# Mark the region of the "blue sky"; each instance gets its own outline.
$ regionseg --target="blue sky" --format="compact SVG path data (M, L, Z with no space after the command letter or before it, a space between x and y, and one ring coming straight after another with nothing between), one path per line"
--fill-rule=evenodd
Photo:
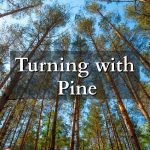
M84 8L85 0L45 0L44 3L49 4L49 3L58 2L60 4L64 4L69 6L70 8L71 20L65 28L61 29L61 31L65 30L69 30L73 27L74 23L74 19L75 15L76 14L81 10ZM127 3L109 3L109 4L105 2L101 2L106 6L106 11L103 13L110 12L118 12L121 16L122 17L123 17L123 22L127 22L129 26L133 26L134 25L133 21L129 20L131 19L126 19L124 16L125 15L123 9ZM4 27L11 24L15 24L17 23L25 25L28 23L28 17L21 18L21 21L20 19L16 19L11 16L11 15L8 16L0 19L0 28ZM0 13L2 13L4 8L5 9L6 9L6 5L4 4L5 5L1 5L0 9ZM142 80L148 81L146 80L148 80L145 75L141 73Z
M44 3L47 4L55 2L59 2L57 3L62 4L68 5L71 9L70 12L72 17L74 17L74 15L84 8L85 0L45 0ZM105 2L102 2L102 4L105 4L106 8L106 12L118 12L123 18L124 14L123 11L122 11L125 4L126 6L126 3L113 3L109 4ZM7 24L5 25L10 24L18 23L23 24L27 23L27 19L26 17L21 19L21 20L19 19L17 20L11 16L6 16L8 17L1 18L0 21L0 27L2 27L2 25ZM6 9L6 5L4 4L5 5L1 5L0 9L0 13L2 13L4 8L5 9ZM130 21L129 19L128 21Z

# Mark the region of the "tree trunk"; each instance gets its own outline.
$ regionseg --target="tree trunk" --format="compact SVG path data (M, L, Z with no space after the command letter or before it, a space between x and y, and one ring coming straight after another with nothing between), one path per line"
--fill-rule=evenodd
M124 121L127 128L132 141L136 150L140 150L140 147L137 136L136 135L133 125L126 110L121 98L119 92L113 79L110 73L109 72L105 72L105 75L110 84L115 95L117 99L117 103L119 107L119 109L122 115ZM98 56L103 63L103 58L100 53L98 48L93 38L92 34L89 34L89 38L90 37L95 49L97 52Z
M28 6L14 10L12 10L6 13L2 14L0 14L0 18L10 15L20 12L21 12L28 9L36 7L37 6L31 5L29 6Z
M71 133L70 146L69 150L70 148L70 150L74 150L74 146L75 142L74 144L75 132L75 125L76 119L77 105L77 99L75 96L75 100L73 104L73 109L72 120Z
M12 110L11 112L11 108L9 111L6 118L4 123L3 124L2 128L0 130L0 145L1 145L7 131L9 127L10 121L13 119L12 114L14 114L14 112L15 108L16 104Z
M111 138L108 124L107 120L106 115L102 106L101 106L104 118L106 125L106 127L107 131L110 144L110 146L111 150L114 150L114 146L112 141Z
M11 143L10 147L12 147L12 150L15 149L16 150L15 145L16 147L17 142L22 130L23 130L23 128L27 118L27 116L26 116L23 123L20 128L18 132L18 135L17 135L13 144L13 147ZM16 129L17 129L17 128L16 127Z
M33 114L36 103L36 100L34 100L32 107L31 112L29 116L29 118L24 132L21 142L19 150L22 150L24 145L24 144L28 131L31 119L31 118Z
M2 81L0 84L0 89L3 87L6 82L11 76L16 67L18 66L19 62L17 62L11 69L10 71ZM23 58L25 55L31 47L31 45L32 47L34 43L37 37L31 42L31 43L27 50L26 50L22 56Z
M16 86L19 81L20 76L21 78L22 72L18 72L13 76L15 77L11 80L9 85L6 89L2 95L1 99L0 100L0 112L1 112L4 106L8 100L13 91L13 90ZM51 29L55 27L54 26L53 23L47 30L38 42L34 48L33 48L28 57L28 60L30 60L34 54L37 49L41 44L44 40ZM27 63L24 63L24 67L26 67Z
M114 31L119 38L125 42L125 43L132 51L141 62L146 69L149 70L150 70L150 64L138 51L133 45L133 44L128 41L125 36L123 36L119 30L110 22L106 16L104 16L98 9L98 12L100 15L109 25Z
M105 98L106 106L108 111L108 115L110 122L113 132L113 134L114 134L117 146L117 149L122 149L121 150L123 149L122 146L120 139L116 130L116 128L112 120L113 120L112 117L110 109L108 102L107 98L106 100ZM120 148L119 147L120 144Z
M77 99L77 106L76 119L76 150L79 150L80 148L80 141L79 128L79 123L80 109L80 98L78 95L76 99Z
M128 133L128 131L122 117L119 112L119 109L117 104L115 104L116 110L119 117L120 118L122 127L126 138L127 142L129 146L129 150L130 148L131 150L135 148L133 147L131 142L132 142L130 139L130 137Z
M48 121L46 135L46 139L44 147L44 150L47 150L47 147L49 134L50 122L51 124L50 120L51 122L51 116L52 106L52 102L51 104L50 111L49 112Z
M39 134L41 122L41 120L43 108L44 97L43 97L41 105L39 117L38 121L38 125L37 129L35 142L34 146L34 150L37 150L37 146L39 138Z
M26 106L26 100L25 103L20 113L19 114L19 119L18 119L16 127L13 134L12 139L10 143L10 147L11 147L15 136L19 125L19 123L21 119L23 113ZM27 117L28 116L26 116L24 120L24 123Z
M125 73L126 80L122 75L118 73L117 72L118 76L120 76L123 81L124 81L125 85L130 92L131 95L134 100L135 98L135 101L137 105L144 117L147 121L150 126L150 119L149 115L141 101L140 98L136 92L133 85L129 75L128 73ZM147 97L149 97L148 93L143 88L140 82L137 78L135 74L134 76L136 79L139 85L140 87L141 85L141 87L145 93ZM118 51L116 46L113 44L113 49ZM112 40L110 37L110 35L108 35L109 39ZM120 55L119 57L119 53L118 55L118 56L121 61Z
M134 76L139 85L144 93L145 93L147 99L148 98L150 101L150 96L146 90L145 89L141 82L139 80L137 76L136 75L135 73ZM119 52L118 49L113 40L111 37L111 36L107 29L105 29L107 36L107 38L111 41L112 41L113 50ZM120 57L119 55L117 56ZM127 72L126 74L128 75ZM120 59L121 59L122 58L120 58Z
M55 148L55 141L56 139L55 140L56 136L56 127L57 123L56 125L57 121L58 110L59 102L59 94L58 96L59 89L57 88L59 88L57 85L56 99L55 110L54 115L52 128L51 135L51 145L50 150L54 150ZM58 77L58 81L60 81L61 77L61 73L59 71Z

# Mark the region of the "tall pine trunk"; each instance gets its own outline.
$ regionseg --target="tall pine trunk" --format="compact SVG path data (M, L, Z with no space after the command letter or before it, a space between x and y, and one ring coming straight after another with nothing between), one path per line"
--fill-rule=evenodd
M14 131L10 144L10 148L11 147L15 137L17 130L19 126L20 121L23 114L24 110L26 106L26 101L25 103L20 113L19 112L19 117ZM26 115L24 121L24 123L27 117Z
M130 119L126 109L123 103L118 90L116 85L110 73L109 72L105 72L105 75L110 84L115 95L117 99L117 103L119 107L119 109L120 111L126 126L128 130L128 132L130 136L133 143L135 149L137 150L141 150L138 140L138 139L135 132L134 127ZM90 33L89 32L89 36L97 53L98 55L98 56L103 63L103 58L100 53L95 41L92 34Z
M0 84L0 89L3 88L3 87L8 79L10 78L14 71L17 66L18 66L19 62L17 62L11 69L10 71L5 77ZM31 45L32 47L34 43L37 37L37 35L33 41L32 41L27 50L23 53L22 57L26 56L25 55L31 47Z
M17 72L14 76L12 80L11 80L9 85L8 86L5 90L0 99L0 112L1 112L4 106L8 100L14 89L17 85L17 82L18 84L20 78L22 74L22 72ZM46 32L45 32L34 48L33 48L28 57L28 61L29 60L31 59L38 48L45 39L51 29L55 27L54 26L53 24L51 25L50 25ZM24 63L24 67L26 67L27 63Z
M34 114L34 109L36 104L36 100L34 100L32 107L31 112L29 116L27 124L22 138L19 150L22 150L23 149L26 138L29 128L30 123L32 118L33 112Z
M125 36L123 36L121 32L112 24L106 16L105 16L98 10L99 15L106 21L116 34L119 38L125 42L125 43L131 50L140 61L147 70L150 70L150 64L138 51L133 45L133 44L128 41Z
M43 97L40 110L38 121L38 125L36 133L35 143L34 146L34 150L37 150L37 148L39 137L40 128L42 115L43 107L44 97Z
M117 148L122 150L123 149L122 146L121 141L119 137L115 126L113 122L113 120L110 109L108 102L107 98L106 100L105 98L106 106L108 111L108 115L110 122L113 132L113 133L115 136L117 147ZM119 147L120 144L120 149Z
M59 99L59 95L58 94L59 90L58 87L59 89L58 85L57 87L56 91L57 89L56 93L55 108L54 114L52 127L51 136L51 143L50 150L54 150L55 148L56 136L56 132L57 118L58 113ZM60 81L61 77L61 73L59 71L58 77L58 81Z
M70 148L68 149L73 150L74 149L75 139L75 124L76 120L77 106L77 99L75 96L75 100L73 104L73 110L72 119L71 132L70 146Z
M79 123L80 109L80 98L78 95L76 99L77 99L77 106L76 119L76 150L79 150L80 148L80 141L79 128Z
M134 86L133 86L132 82L128 73L124 73L126 78L126 80L122 75L121 73L120 75L117 71L118 76L120 76L122 80L123 80L125 85L129 91L132 97L135 101L137 105L137 106L140 110L144 117L147 121L150 126L150 119L149 115L141 101L140 98L135 90ZM147 97L149 98L149 95L145 90L141 84L140 80L139 82L137 77L135 73L134 76L137 81L139 85L143 90ZM113 42L113 49L117 51L118 52L117 48L114 44ZM108 33L107 31L108 37L111 41L112 40L109 34ZM121 61L121 58L118 53L119 60L120 59Z
M49 130L50 126L51 120L52 113L51 113L53 105L52 104L52 103L50 103L51 107L50 105L50 109L48 117L48 121L46 133L45 141L44 150L47 150L48 141L49 135L50 128ZM49 101L51 102L51 100Z
M115 150L115 148L111 138L111 135L109 129L108 123L105 112L103 108L103 106L101 106L104 118L106 124L107 134L108 132L108 137L110 144L110 146L111 150Z
M31 5L29 6L28 6L21 8L9 11L9 12L2 14L0 14L0 18L10 15L20 12L27 10L31 8L37 7L35 5Z
M23 124L21 124L21 126L19 130L18 129L18 134L16 136L13 144L10 143L10 147L13 149L11 150L15 149L17 148L15 148L18 141L20 135L26 122L27 116L26 116L23 122ZM16 127L16 131L17 133L17 129Z

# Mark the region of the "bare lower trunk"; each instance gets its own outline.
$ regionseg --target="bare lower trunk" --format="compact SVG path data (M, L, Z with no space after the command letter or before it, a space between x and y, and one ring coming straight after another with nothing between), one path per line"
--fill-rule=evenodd
M49 134L50 128L49 130L50 126L51 121L50 123L51 119L51 115L52 107L52 103L50 109L50 110L48 118L48 121L46 135L46 139L44 147L44 150L47 150L47 147Z
M34 100L34 102L32 106L31 113L30 113L28 121L23 135L20 146L19 150L22 150L24 146L24 142L25 142L28 131L31 120L32 115L33 115L35 104L36 104L36 100Z
M37 129L35 142L34 146L34 150L37 150L37 146L39 138L39 134L41 122L42 113L43 109L43 107L44 97L42 100L40 111L38 122L38 126Z
M57 117L58 113L59 99L59 95L58 94L59 90L57 86L56 97L56 99L55 108L53 122L51 134L51 145L50 150L54 150L55 148L56 134L56 129ZM58 77L58 82L61 78L61 75L59 72Z
M121 98L119 92L113 79L110 73L109 72L105 72L105 75L110 84L112 88L112 90L114 93L117 99L117 103L122 116L126 126L128 130L129 136L130 134L131 139L136 150L140 150L140 147L137 136L136 135L133 125L126 110ZM95 49L97 52L98 56L103 63L103 58L100 53L95 41L93 38L92 34L90 33L89 32L89 37L90 37Z
M103 112L104 118L106 125L106 127L107 131L110 144L110 146L111 150L114 150L114 146L112 141L111 138L109 128L108 123L105 112L103 108L103 106L101 106Z
M108 115L110 122L113 132L114 136L115 136L115 140L117 145L117 149L121 149L122 150L123 149L121 143L120 139L116 130L116 128L113 122L112 116L110 110L109 103L108 105L108 101L109 100L105 99L106 105L108 111ZM120 146L120 147L119 148L119 146Z
M28 117L25 117L24 121L20 128L16 137L15 138L15 139L14 143L9 146L12 147L12 150L17 148L15 148L15 147L21 133L23 129L24 125L26 121L26 118Z
M70 146L69 150L70 148L70 150L74 150L74 146L75 132L75 125L76 119L77 105L77 100L75 96L75 100L73 105L73 109L72 120L71 133Z
M80 146L80 141L79 128L79 122L80 108L80 99L81 98L77 97L77 107L76 120L76 150L79 150Z
M11 147L16 134L20 121L23 113L26 106L26 102L25 101L24 108L23 106L22 111L18 114L20 114L19 118L17 122L17 124L14 131L10 144L10 148ZM24 120L26 120L27 116L26 116Z
M8 113L4 123L3 124L3 125L0 131L0 145L1 145L7 131L9 127L10 122L13 118L12 117L12 113L14 112L15 106L12 110L11 112L11 109Z
M125 73L126 80L122 75L123 74L119 74L118 72L118 76L120 76L123 81L124 81L125 85L130 92L130 93L132 97L135 101L138 107L143 115L147 121L150 126L150 119L149 115L141 101L140 98L135 90L135 89L130 78L130 75L127 73ZM149 95L145 90L141 84L140 80L139 82L137 77L136 74L134 76L136 79L139 85L143 90L147 97L149 98ZM113 49L118 51L117 48L113 42ZM108 37L111 41L112 40L109 34L108 33L107 31ZM120 59L122 58L120 57L118 53L119 60Z

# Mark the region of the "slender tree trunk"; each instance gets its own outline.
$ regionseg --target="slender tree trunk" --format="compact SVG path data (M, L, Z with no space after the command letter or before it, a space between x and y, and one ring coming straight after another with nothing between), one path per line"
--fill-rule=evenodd
M35 142L34 146L34 150L37 150L37 146L39 138L39 134L41 122L41 120L43 108L44 97L43 97L41 105L39 117L38 121L38 125L37 129Z
M17 135L13 144L13 147L12 144L10 145L12 148L12 150L15 149L17 148L15 148L19 137L23 129L24 125L26 121L27 116L26 116L23 122L23 123L20 128ZM16 127L16 129L17 129L17 128Z
M18 119L16 127L13 134L12 139L10 143L10 147L12 147L12 144L17 131L21 118L23 113L26 106L26 101L23 107L21 112L20 113L19 119ZM25 121L27 117L27 115L24 120L24 123Z
M150 101L150 96L146 90L145 89L141 82L139 80L137 76L136 75L135 73L134 76L139 85L146 96L146 99L147 97ZM113 50L119 52L118 49L113 40L111 37L111 36L107 29L105 29L107 36L107 38L111 41L112 41ZM129 76L127 73L125 74ZM121 57L119 55L117 56ZM120 58L120 59L121 59L122 58Z
M75 100L73 104L73 109L72 120L71 133L70 146L69 150L70 148L70 150L74 150L74 146L75 142L74 144L75 132L75 125L76 119L77 105L77 99L75 96Z
M132 150L132 148L129 141L128 136L127 138L128 135L122 122L121 120L121 125L123 132L124 130L124 133L125 137L124 135L125 141L125 145L126 149L128 149ZM126 145L126 143L127 143L127 144Z
M6 13L2 14L0 14L0 18L10 15L20 12L27 10L31 8L37 7L33 5L29 5L31 6L28 6L14 10L12 10Z
M118 149L122 149L121 150L123 149L122 146L120 139L116 130L116 128L112 120L113 120L112 117L110 109L108 102L107 98L106 100L105 98L106 106L108 111L108 115L110 122L113 132L114 135L116 140L117 148ZM120 148L119 147L120 144Z
M8 100L13 91L13 90L16 86L19 81L20 76L21 78L22 72L17 72L14 76L14 77L11 81L8 87L7 87L2 95L1 99L0 100L0 112L1 112L4 106ZM28 60L30 60L34 54L38 47L39 47L46 37L51 29L53 29L55 24L51 24L53 25L50 25L46 32L45 32L34 48L33 48L28 57ZM24 67L26 67L27 63L24 63Z
M56 133L57 118L58 113L59 99L59 94L58 96L59 89L58 88L60 87L57 87L56 98L55 110L54 115L52 128L51 135L51 145L50 150L54 150L55 148ZM59 71L58 77L58 81L60 81L61 77L61 73Z
M123 117L125 124L127 128L132 141L136 150L140 150L140 147L137 136L136 135L133 125L126 110L121 98L115 83L109 72L105 72L106 77L108 80L117 99L117 103L119 107L121 113ZM92 34L89 34L89 38L90 37L95 49L97 52L98 56L103 63L103 58L100 53L98 48L93 38Z
M150 126L150 119L149 115L141 101L140 98L136 92L133 85L129 75L128 73L125 73L126 80L121 74L117 73L121 78L124 82L127 88L130 92L133 99L135 99L135 101L137 105L144 117L147 121ZM113 44L114 50L117 50L116 46ZM120 59L121 59L119 55L118 53L119 60ZM137 79L136 75L133 76ZM147 92L146 93L146 94L148 97L149 95L147 95ZM110 40L110 37L108 34L109 38ZM138 83L140 84L139 81Z
M9 127L10 122L13 118L12 117L12 113L14 113L15 107L14 105L14 107L11 111L11 108L8 113L4 123L3 124L2 128L0 130L0 145L1 145L7 131Z
M80 109L80 98L81 97L77 96L77 106L76 119L76 150L79 150L80 146L80 141L79 128L79 123Z
M96 137L97 143L98 147L97 145L98 149L99 150L101 150L100 144L99 133L97 130Z
M129 149L132 149L130 150L134 149L131 142L132 142L129 135L125 124L123 120L122 115L120 115L118 105L115 104L116 110L119 117L121 121L122 126L125 136L127 140L128 146L129 144Z
M103 108L103 106L101 106L103 112L104 120L105 120L106 126L107 131L110 144L110 146L111 150L115 150L114 147L113 143L111 139L109 128L106 116L105 112Z
M138 51L133 45L133 44L128 41L125 36L123 36L119 30L110 22L106 16L105 16L98 10L99 15L105 20L114 31L118 37L126 43L126 44L132 51L141 62L146 69L149 70L150 70L150 64Z
M1 138L0 143L1 144L2 139L3 141L4 136L6 133L9 127L11 122L13 119L14 115L16 111L16 110L22 102L21 99L24 93L27 89L32 78L34 73L33 72L27 83L24 89L21 94L19 99L16 103L14 107L9 116L9 119L8 117L4 125L1 130L0 135L0 140Z
M44 147L44 150L47 150L48 139L49 135L49 131L51 118L52 104L51 102L51 105L48 117L48 121L46 135L46 139Z
M24 132L21 142L19 150L22 150L24 145L24 141L25 142L28 131L31 119L31 118L33 114L36 103L36 100L34 100L32 107L31 112L29 116L29 118Z
M143 115L147 121L150 127L150 119L149 115L141 101L140 98L136 92L132 83L131 79L130 79L129 75L126 75L126 77L130 87L130 89L132 92L133 96L135 99L138 107L141 111Z
M0 131L0 135L1 135L2 130L6 124L8 120L11 113L11 110L13 109L10 109L7 114L6 118Z
M0 84L0 89L3 88L3 87L8 79L10 78L13 72L18 65L19 63L18 61L11 69L10 71L2 81ZM31 42L31 43L27 50L26 50L22 56L23 58L25 55L31 47L31 45L32 47L37 37Z

